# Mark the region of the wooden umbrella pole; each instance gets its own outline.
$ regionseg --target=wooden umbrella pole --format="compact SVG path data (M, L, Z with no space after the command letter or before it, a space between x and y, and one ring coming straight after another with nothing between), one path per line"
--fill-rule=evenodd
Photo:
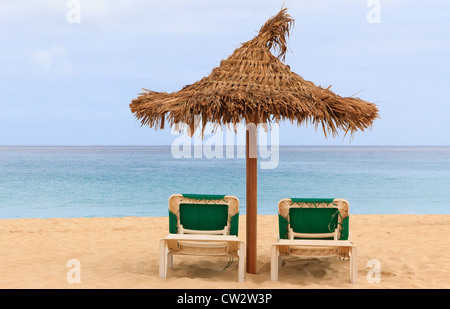
M257 151L256 126L247 129L246 136L246 246L247 272L251 274L256 274L257 249Z

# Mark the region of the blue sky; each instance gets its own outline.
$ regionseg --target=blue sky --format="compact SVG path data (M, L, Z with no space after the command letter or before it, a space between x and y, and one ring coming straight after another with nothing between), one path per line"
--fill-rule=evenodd
M129 103L144 88L159 91L175 91L204 77L242 43L254 37L263 23L279 11L285 0L214 1L80 0L80 23L69 23L67 17L72 8L67 0L39 1L1 0L0 9L0 145L156 145L171 144L175 138L168 129L159 131L140 126L129 110ZM324 86L343 96L354 95L377 104L380 110L381 119L376 120L371 131L357 132L353 139L339 137L325 139L323 133L311 127L282 124L280 130L280 145L450 145L450 130L448 126L450 107L447 90L450 85L450 1L380 0L380 23L369 23L367 17L373 8L368 0L331 0L299 1L287 0L285 5L296 22L288 43L290 50L285 61L293 71L318 85Z

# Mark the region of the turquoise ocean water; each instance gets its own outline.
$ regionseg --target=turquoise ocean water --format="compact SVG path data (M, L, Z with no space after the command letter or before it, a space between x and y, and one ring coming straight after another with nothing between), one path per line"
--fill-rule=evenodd
M236 195L240 200L241 213L245 215L245 158L190 158L176 159L172 155L170 146L40 147L21 147L1 146L0 151L0 218L53 218L143 216L168 216L168 197L175 193L195 193ZM450 214L450 147L388 147L330 146L324 147L280 146L278 166L274 169L258 169L258 214L276 214L278 200L288 197L331 197L348 199L352 214Z

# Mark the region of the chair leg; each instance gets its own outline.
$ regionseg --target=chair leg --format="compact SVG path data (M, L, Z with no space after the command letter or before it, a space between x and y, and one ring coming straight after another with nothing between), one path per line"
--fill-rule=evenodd
M352 246L351 248L350 267L351 284L356 284L357 282L357 251L356 246Z
M278 281L279 255L279 249L277 245L273 245L272 247L271 260L271 280L274 281Z
M245 246L243 242L241 242L239 243L238 256L239 261L238 264L238 282L242 282L244 281L245 269Z
M174 258L173 254L168 254L167 265L169 268L173 268L174 266Z
M166 246L167 248L166 242L163 238L160 242L159 263L159 277L164 279L166 278L167 268L167 259Z

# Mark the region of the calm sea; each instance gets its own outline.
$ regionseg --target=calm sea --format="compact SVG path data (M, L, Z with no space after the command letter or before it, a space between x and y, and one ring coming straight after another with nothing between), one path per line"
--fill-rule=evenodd
M245 214L245 159L239 158L189 158L175 159L169 146L59 147L9 147L0 147L0 218L51 218L146 216L168 216L168 197L175 193L229 194L237 196L241 203L241 213ZM276 215L278 200L288 197L312 197L343 198L349 201L351 214L450 214L450 147L362 147L356 146L334 147L287 147L280 147L278 167L271 169L258 169L258 213Z

